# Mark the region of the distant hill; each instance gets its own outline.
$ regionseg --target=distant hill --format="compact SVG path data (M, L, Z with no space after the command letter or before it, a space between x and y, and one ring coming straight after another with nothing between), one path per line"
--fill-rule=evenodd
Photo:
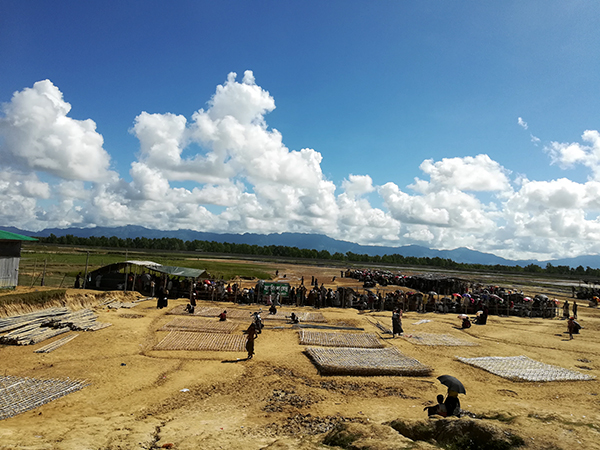
M199 240L263 246L275 245L309 249L326 250L332 253L347 253L366 254L370 256L389 254L400 254L404 256L423 257L450 259L459 263L493 265L520 266L535 264L545 267L547 263L557 266L583 267L600 268L600 255L586 255L573 258L546 261L526 260L508 260L495 255L476 251L465 248L459 248L451 250L438 250L416 245L410 245L398 247L360 245L355 243L333 239L323 235L295 233L267 234L269 235L248 233L242 234L224 234L201 232L190 230L165 231L149 229L141 226L129 225L120 227L68 228L51 228L36 232L32 232L12 227L0 227L3 230L34 237L47 237L53 234L57 236L72 235L79 237L104 236L109 237L114 236L124 239L128 238L145 237L149 239L159 239L164 237L180 239L186 241Z

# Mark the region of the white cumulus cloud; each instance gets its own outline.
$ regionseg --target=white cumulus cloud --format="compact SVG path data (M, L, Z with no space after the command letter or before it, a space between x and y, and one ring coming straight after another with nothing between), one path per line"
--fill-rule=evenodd
M328 149L288 149L280 132L268 126L266 116L275 109L275 99L257 83L252 72L246 70L240 82L232 72L210 98L205 109L198 109L189 119L177 113L141 113L132 119L131 133L139 140L139 147L129 169L128 180L110 170L110 157L92 119L78 120L68 117L71 109L59 89L47 79L14 94L11 101L3 105L0 120L0 212L5 224L31 230L60 226L113 226L136 224L158 229L191 229L200 231L273 233L286 232L319 233L333 238L365 244L396 245L417 244L444 249L466 247L511 258L547 258L600 252L600 134L596 131L585 131L581 143L552 143L545 148L553 163L567 168L580 164L591 170L594 178L582 184L565 178L553 180L530 180L524 175L515 176L487 154L424 160L418 168L421 172L408 187L392 181L375 186L369 174L350 174L338 184L324 175L322 165ZM517 124L527 130L527 123L520 117Z
M0 149L3 165L8 165L27 170L45 172L67 180L101 181L110 177L109 169L110 157L103 147L103 138L96 130L96 124L91 120L78 120L68 117L72 105L63 100L63 94L48 79L34 83L33 87L14 93L12 100L2 106L3 115L0 119L0 134L4 142Z

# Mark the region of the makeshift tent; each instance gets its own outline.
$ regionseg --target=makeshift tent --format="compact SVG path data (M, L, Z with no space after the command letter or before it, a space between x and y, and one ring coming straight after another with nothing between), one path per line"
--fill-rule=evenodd
M144 273L148 273L157 276L165 274L170 277L191 278L196 278L207 275L205 270L173 266L166 266L150 261L137 261L131 260L107 265L93 271L88 274L87 287L92 289L111 290L121 290L125 289L126 278L128 274L132 273L135 277L140 276Z
M21 246L23 241L37 241L37 239L10 232L0 230L0 289L5 288L11 289L16 287L18 284L18 273L21 254Z

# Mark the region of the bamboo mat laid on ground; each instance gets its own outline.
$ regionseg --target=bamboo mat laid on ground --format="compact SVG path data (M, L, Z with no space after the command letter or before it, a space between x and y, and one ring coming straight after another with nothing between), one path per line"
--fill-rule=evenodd
M323 322L323 323L327 322L327 321L321 312L301 312L297 314L300 321L301 322Z
M543 363L521 355L512 357L486 357L470 358L456 357L459 361L479 368L504 378L516 381L585 381L594 379L596 377L571 370Z
M205 307L197 306L193 315L185 311L186 305L177 305L166 313L172 315L198 316L203 317L212 317L217 318L223 311L227 311L227 319L247 320L251 321L253 311L247 310L232 309L213 307Z
M322 375L348 375L365 376L386 375L409 376L428 376L433 370L429 367L424 365L417 360L402 354L396 347L379 349L343 348L329 348L307 347L306 352Z
M233 333L237 328L240 322L224 321L219 321L216 319L211 320L195 317L177 317L159 329L165 331L173 331L177 330L184 331L200 332L219 333Z
M246 319L251 321L252 317L251 315L254 311L235 309L212 307L197 307L195 311L195 315L206 317L218 317L223 311L227 311L227 319Z
M333 332L325 332L311 331L303 329L299 331L300 345L314 345L334 347L370 348L383 348L384 346L377 335L373 333L355 333Z
M450 335L442 334L420 333L416 333L412 334L407 334L401 335L404 339L414 344L420 345L437 346L474 346L478 344L462 339L454 337Z
M242 335L238 335L219 333L205 333L177 331L171 331L163 340L154 347L155 350L185 350L208 351L245 351L246 337Z
M267 311L262 313L261 316L265 321L276 320L288 320L290 315L292 311L283 311L280 309L278 309L276 314L270 314L268 310Z
M85 381L68 379L64 380L58 379L51 379L47 380L6 376L0 376L0 420L12 417L23 412L36 408L42 405L66 395L79 390L88 385Z

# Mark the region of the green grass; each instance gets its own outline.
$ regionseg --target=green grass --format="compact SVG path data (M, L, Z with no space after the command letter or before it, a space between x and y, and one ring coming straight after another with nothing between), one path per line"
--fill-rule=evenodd
M213 279L219 279L230 280L236 277L264 279L270 279L275 274L275 267L250 261L247 263L231 262L225 259L218 261L198 258L196 254L158 251L121 251L93 248L88 250L82 248L32 244L23 247L22 257L20 263L19 286L40 286L45 267L44 285L54 287L73 287L77 273L85 274L86 260L88 265L88 272L107 265L128 260L148 260L164 265L186 267L207 270Z

